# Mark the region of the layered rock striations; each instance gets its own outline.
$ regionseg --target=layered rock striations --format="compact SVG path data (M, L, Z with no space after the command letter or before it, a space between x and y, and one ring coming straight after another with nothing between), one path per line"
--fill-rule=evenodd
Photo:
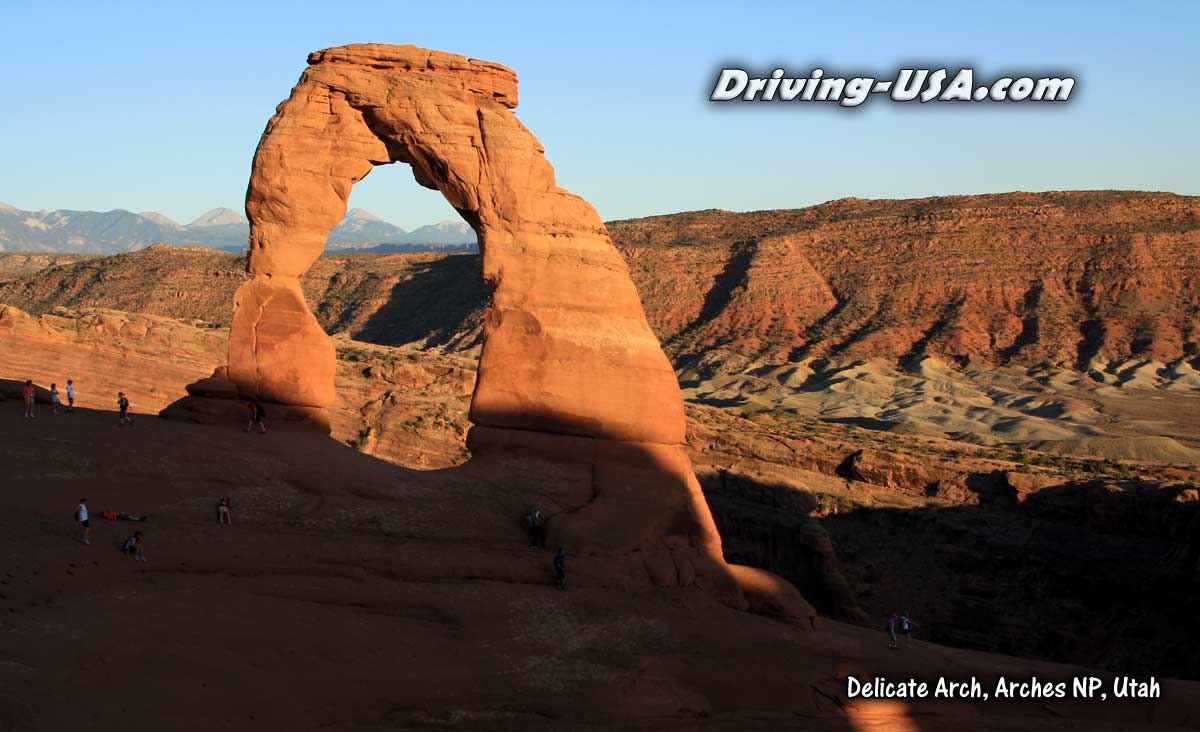
M930 354L951 362L1049 364L1087 370L1134 357L1170 363L1200 355L1196 325L1200 304L1200 198L1170 194L1121 191L1073 191L931 198L898 201L846 199L804 209L738 213L711 210L609 223L615 241L627 253L656 331L676 361L717 347L779 362L812 357L909 359ZM673 270L677 265L685 274L665 278L655 274Z

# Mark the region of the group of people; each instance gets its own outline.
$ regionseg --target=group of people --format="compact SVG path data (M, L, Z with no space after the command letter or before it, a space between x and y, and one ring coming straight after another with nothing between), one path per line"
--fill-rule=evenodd
M893 610L886 623L885 628L889 635L889 648L894 649L899 648L897 637L898 634L904 637L906 648L911 647L911 631L916 625L910 618L907 613L903 614L899 614Z
M146 561L143 535L140 530L136 530L121 543L120 550L123 554L139 561ZM74 517L79 524L81 529L80 543L90 546L90 516L87 498L80 498ZM231 502L228 496L222 496L217 503L217 525L223 527L231 525ZM143 516L134 516L116 511L105 513L104 517L114 520L122 519L137 521L143 521L147 518Z
M32 380L27 380L23 388L24 418L35 418L34 407L36 392ZM74 412L75 390L73 380L68 379L66 383L67 412ZM61 399L56 383L52 383L50 387L50 397L53 413L58 415Z
M138 561L146 561L144 551L142 531L138 530L123 541L120 547L122 553L133 558ZM80 542L87 545L91 545L90 536L90 516L86 497L80 498L75 514L75 518L80 525L82 531ZM115 513L111 516L119 515Z
M27 379L23 388L24 418L35 418L34 408L36 397L36 389L32 380ZM130 403L124 392L118 392L117 404L119 412L119 419L118 426L133 425L133 420L128 413ZM65 411L72 414L75 410L76 390L72 379L67 379L65 389L67 402ZM53 414L58 414L63 401L56 383L51 383L49 390L50 401Z

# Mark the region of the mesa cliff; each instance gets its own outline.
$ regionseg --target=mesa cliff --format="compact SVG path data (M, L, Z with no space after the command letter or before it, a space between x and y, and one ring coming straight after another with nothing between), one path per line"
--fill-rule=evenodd
M841 200L802 209L750 212L700 211L607 223L614 242L626 259L652 327L678 368L713 348L746 359L797 361L806 357L903 359L930 354L952 363L1052 365L1084 371L1135 358L1170 363L1197 356L1196 318L1200 316L1200 199L1172 194L1117 191L1000 194L905 200ZM397 255L368 258L326 256L319 259L302 284L321 324L329 333L345 330L360 339L394 346L435 334L461 348L476 347L487 291L472 282L470 256ZM237 258L201 249L155 249L50 269L0 285L0 300L38 314L56 305L107 307L227 324L225 301L242 279ZM139 287L136 302L120 285L150 266L160 275L154 288ZM418 330L401 315L425 317L408 304L439 305L445 317Z

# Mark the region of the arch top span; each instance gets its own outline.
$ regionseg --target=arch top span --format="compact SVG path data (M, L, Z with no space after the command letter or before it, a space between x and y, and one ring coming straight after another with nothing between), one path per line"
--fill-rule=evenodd
M470 420L477 426L678 446L684 439L684 407L673 370L649 326L625 264L593 207L557 185L541 144L517 118L516 73L502 65L412 46L360 44L316 51L295 87L268 124L256 152L245 206L251 227L248 269L254 277L238 291L230 339L229 374L242 390L275 402L323 408L333 402L334 349L306 307L296 282L323 251L327 236L344 215L352 186L378 164L408 163L418 183L441 192L475 230L480 242L483 278L492 291Z

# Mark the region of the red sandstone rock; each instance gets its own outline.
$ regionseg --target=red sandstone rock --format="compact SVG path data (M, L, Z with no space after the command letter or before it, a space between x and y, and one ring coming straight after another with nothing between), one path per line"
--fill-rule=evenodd
M246 201L251 227L249 270L255 279L242 288L230 336L230 374L245 390L289 403L323 406L332 400L318 385L333 384L318 325L304 316L301 300L267 298L286 291L300 293L295 282L321 254L328 233L344 214L351 187L377 164L406 161L421 184L441 191L479 233L485 281L493 290L471 416L476 425L678 445L684 436L682 403L672 368L649 326L627 269L590 204L558 187L540 144L510 111L516 104L516 76L503 66L409 46L355 45L316 52L297 86L269 123L257 151ZM286 309L271 335L260 325L279 308Z
M228 399L236 399L238 395L237 385L227 377L227 367L216 367L212 376L197 381L187 385L186 389L189 396Z
M685 429L683 402L674 372L647 321L629 271L592 206L558 186L541 145L510 111L516 104L516 74L499 65L409 46L354 45L313 53L299 82L268 124L256 153L245 205L251 226L248 270L253 278L238 289L229 342L229 377L244 395L309 408L333 404L334 348L305 304L299 280L322 252L328 233L344 215L352 186L380 163L407 162L420 184L440 191L479 235L483 280L493 293L484 317L483 342L470 413L474 471L486 460L499 467L515 459L570 463L560 484L545 489L559 510L548 523L552 540L575 552L603 556L609 578L627 577L630 564L642 568L652 583L671 586L697 584L739 607L747 605L735 580L749 576L756 593L765 584L755 575L733 575L723 561L720 539L682 445Z

